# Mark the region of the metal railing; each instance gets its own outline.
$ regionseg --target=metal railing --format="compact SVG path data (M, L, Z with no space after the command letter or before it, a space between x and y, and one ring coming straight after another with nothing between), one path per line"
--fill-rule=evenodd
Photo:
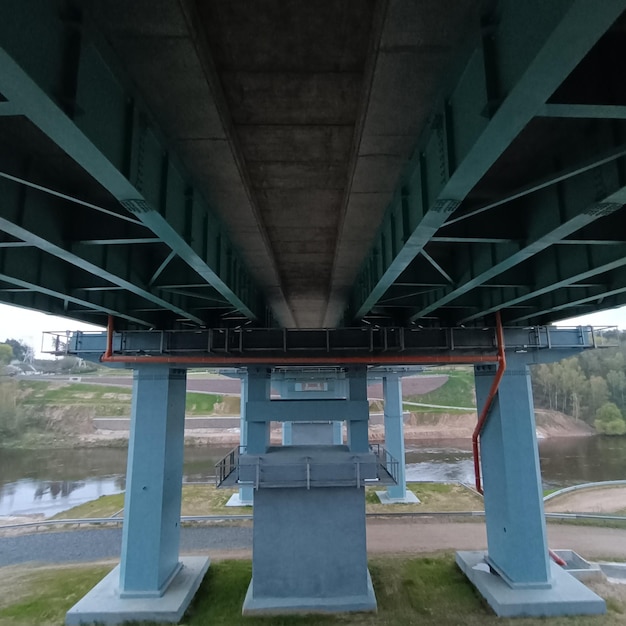
M215 476L215 484L218 488L226 479L230 477L232 473L238 470L239 466L239 458L242 452L245 452L245 447L239 446L229 451L228 454L215 464L216 473Z
M374 462L356 457L336 462L316 462L308 456L299 461L291 463L268 463L261 457L257 457L254 462L239 466L239 476L237 484L241 486L250 486L257 490L261 488L296 488L300 487L308 489L319 487L362 487L367 484L380 482Z
M338 460L329 459L316 461L308 455L294 462L272 462L263 455L252 455L241 458L245 448L234 448L216 464L216 472L215 483L218 488L228 481L228 486L252 486L256 491L260 488L285 487L303 487L307 488L327 486L350 486L361 487L367 484L377 483L382 484L397 484L400 470L399 461L393 458L381 444L371 444L370 449L373 459L367 455L354 455Z
M380 443L370 443L370 450L376 457L379 467L384 470L389 474L396 484L398 483L400 470L399 461L392 456Z
M41 520L3 525L0 526L0 531L31 528L37 531L40 527L44 529L48 527L72 525L76 526L89 525L103 526L108 525L121 525L124 520L123 516L116 518L81 518L73 519ZM485 517L485 511L414 511L406 512L391 511L387 512L366 512L366 518L443 518L466 517ZM626 516L593 514L589 513L545 513L546 520L554 519L559 520L591 520L613 522L626 522ZM192 523L253 520L253 514L228 514L216 515L180 516L181 523Z

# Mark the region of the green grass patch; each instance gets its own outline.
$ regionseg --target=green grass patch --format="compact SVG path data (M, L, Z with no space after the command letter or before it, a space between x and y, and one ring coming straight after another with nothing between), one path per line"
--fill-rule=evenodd
M100 518L111 517L120 511L124 506L124 493L118 494L106 495L64 511L55 515L50 519L71 519Z
M248 507L226 507L227 502L235 490L231 489L218 490L212 484L192 484L190 485L183 485L182 494L181 514L185 516L236 514L251 514L252 510ZM124 493L102 496L95 500L82 504L55 515L52 519L78 519L102 517L110 517L122 509L124 505Z
M20 381L20 390L22 394L19 402L26 407L71 406L93 407L96 415L117 416L129 416L131 408L132 388L130 387L81 383L59 383L43 381Z
M66 405L107 403L111 401L127 403L130 405L132 391L130 387L79 383L59 384L49 383L45 381L20 381L20 388L26 395L21 399L22 404L41 405Z
M473 371L468 368L460 368L440 373L446 373L449 377L446 383L440 387L426 394L405 397L405 401L427 404L448 406L467 407L476 407L474 392L474 382ZM414 412L425 412L429 413L440 412L450 413L453 412L467 412L447 409L437 409L430 407L421 407L413 405L405 404L405 409Z
M111 566L63 567L28 570L12 575L9 581L5 575L0 576L3 592L0 596L0 626L59 626L64 623L65 612L70 608L110 571ZM4 568L9 570L14 568Z
M19 403L31 407L80 405L87 406L93 406L96 415L117 416L130 416L132 393L132 387L81 383L65 383L42 381L19 381L20 396ZM231 409L232 402L230 397L225 398L223 395L188 392L186 396L186 414L191 416L208 415L223 412L219 410L219 405L227 400L228 407L227 411ZM240 399L236 398L237 407Z
M443 512L483 510L483 501L480 497L461 485L440 483L408 483L407 488L415 493L420 500L420 504L402 504L382 505L374 492L384 490L384 487L367 487L366 492L366 511L374 513L413 512ZM217 489L211 484L185 484L182 489L182 501L181 514L187 516L238 514L249 514L253 511L248 507L226 507L227 502L235 490L231 489ZM110 517L124 507L124 494L101 496L101 497L58 514L52 519L80 519L94 517Z
M216 404L222 402L224 398L220 395L191 392L187 392L186 397L186 415L209 415L214 413Z
M241 617L241 609L251 576L251 563L245 560L213 562L181 624L187 626L304 626L340 624L346 626L409 626L413 625L430 626L539 626L546 623L546 619L530 618L503 619L495 616L457 567L451 554L419 558L389 557L372 559L369 565L378 603L378 614L364 614L252 617ZM73 566L53 569L17 571L13 568L4 568L5 574L0 569L0 582L19 579L18 593L6 594L0 608L0 626L43 626L62 625L66 611L90 588L107 573L108 568L100 566ZM550 618L550 626L617 626L624 623L625 602L623 596L610 594L607 598L608 614L601 616L591 616ZM152 622L142 622L144 626L157 626Z
M442 512L475 511L485 510L482 498L460 484L407 482L407 489L413 492L420 500L420 504L390 504L382 505L375 491L382 491L383 487L367 487L366 492L366 511L370 513L423 512Z

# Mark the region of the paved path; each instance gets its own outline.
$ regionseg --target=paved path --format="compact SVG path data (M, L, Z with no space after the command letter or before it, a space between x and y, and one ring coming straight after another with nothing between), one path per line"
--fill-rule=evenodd
M487 545L484 523L474 522L452 522L426 521L422 519L408 520L404 519L400 521L384 519L369 519L367 525L368 553L373 554L421 553L442 550L460 550L485 549ZM121 542L121 529L59 531L0 538L0 566L31 562L56 563L80 562L119 558ZM549 524L548 529L550 547L554 549L564 548L572 549L589 559L626 559L626 530L607 528ZM181 536L181 554L201 552L213 557L250 556L252 544L252 529L248 526L215 526L211 527L184 527Z
M0 537L0 566L30 562L51 563L65 563L119 558L121 547L122 529L101 528L103 529L83 529ZM218 527L186 527L182 529L180 550L182 554L198 552L205 552L210 554L214 551L237 551L243 549L250 549L252 544L252 527L230 526Z

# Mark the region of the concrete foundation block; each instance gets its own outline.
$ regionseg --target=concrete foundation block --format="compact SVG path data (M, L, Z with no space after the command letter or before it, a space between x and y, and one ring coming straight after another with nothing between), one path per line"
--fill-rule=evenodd
M180 621L199 587L211 563L207 557L182 557L180 560L183 566L160 598L119 598L119 565L115 568L74 606L66 614L66 626L83 626L95 623L109 625L122 624L127 621L153 621L163 623L176 623Z
M394 504L418 504L421 502L415 493L407 489L404 498L391 498L387 491L376 491L376 495L377 495L379 499L381 504L385 505Z
M239 507L246 506L253 507L253 501L242 501L239 493L237 492L232 495L224 506L231 507Z
M364 488L329 487L312 489L292 488L259 489L255 494L253 542L253 574L243 612L287 613L365 611L375 610L376 602L367 565Z
M269 615L292 614L364 612L376 612L377 604L370 575L368 570L367 575L367 589L365 594L358 595L331 597L255 597L254 590L254 578L250 584L244 601L242 615Z
M564 569L570 574L580 581L594 581L603 580L606 578L598 564L589 562L572 550L566 549L557 549L552 552L565 561Z
M561 567L551 561L551 587L536 589L521 588L513 589L498 575L491 572L486 561L487 553L483 551L464 551L456 553L456 563L499 617L549 617L571 615L593 615L606 613L605 601Z

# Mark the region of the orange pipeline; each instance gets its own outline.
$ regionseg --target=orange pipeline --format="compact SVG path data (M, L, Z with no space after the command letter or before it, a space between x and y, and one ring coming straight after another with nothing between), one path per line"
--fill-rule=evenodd
M496 328L498 352L497 358L498 364L498 368L483 408L472 436L472 442L475 476L475 485L476 489L480 494L484 493L482 487L479 450L479 437L486 422L494 399L499 387L500 382L506 370L506 360L504 346L504 336L500 313L498 310L496 313Z

